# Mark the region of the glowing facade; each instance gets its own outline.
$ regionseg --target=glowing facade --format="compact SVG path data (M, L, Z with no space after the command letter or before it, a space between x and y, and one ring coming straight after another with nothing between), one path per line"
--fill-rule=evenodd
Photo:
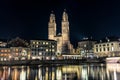
M55 40L57 41L57 53L63 53L61 54L71 53L72 49L72 45L70 43L69 31L69 27L68 14L67 15L66 11L64 11L62 17L61 28L62 30L61 31L62 33L57 34L56 24L55 15L52 13L51 12L50 17L48 25L48 39Z

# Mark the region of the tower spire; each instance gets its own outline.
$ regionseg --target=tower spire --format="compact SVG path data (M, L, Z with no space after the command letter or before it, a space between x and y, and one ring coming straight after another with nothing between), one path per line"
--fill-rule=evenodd
M51 11L50 18L49 22L54 23L55 21L55 15L53 11Z
M62 17L62 21L68 21L68 14L66 13L66 9L64 9L63 16Z

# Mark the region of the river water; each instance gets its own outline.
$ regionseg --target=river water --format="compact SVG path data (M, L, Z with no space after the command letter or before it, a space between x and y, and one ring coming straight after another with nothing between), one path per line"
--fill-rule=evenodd
M120 80L120 64L85 64L81 65L51 65L53 66L48 65L44 66L45 65L31 66L1 66L0 69L0 80Z

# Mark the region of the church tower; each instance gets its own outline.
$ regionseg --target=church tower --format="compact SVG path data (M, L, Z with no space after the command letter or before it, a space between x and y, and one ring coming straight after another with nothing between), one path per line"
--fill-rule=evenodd
M52 13L51 12L50 17L48 25L48 39L50 39L54 40L54 36L56 35L56 26L55 15L53 14L53 10Z
M69 27L68 14L67 15L66 10L64 10L62 17L62 32L63 40L65 41L69 41Z
M48 39L55 40L57 41L57 53L64 54L69 54L71 51L73 47L72 46L70 42L70 40L69 35L70 37L69 32L69 27L68 14L67 15L66 10L64 10L62 17L61 26L61 30L62 28L61 32L63 33L59 34L56 34L56 25L55 16L52 11L51 15L50 13L50 18L48 24Z
M62 45L63 43L62 48L62 53L70 52L69 51L69 46L70 42L69 37L69 27L68 14L67 15L66 10L64 10L62 17L62 21L61 26L62 24Z

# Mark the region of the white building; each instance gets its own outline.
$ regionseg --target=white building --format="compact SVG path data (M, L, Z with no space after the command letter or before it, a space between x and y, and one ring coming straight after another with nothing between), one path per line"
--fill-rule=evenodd
M94 53L98 55L99 57L110 56L120 56L120 41L118 40L119 41L115 40L117 41L112 41L108 40L107 42L101 42L94 45Z

